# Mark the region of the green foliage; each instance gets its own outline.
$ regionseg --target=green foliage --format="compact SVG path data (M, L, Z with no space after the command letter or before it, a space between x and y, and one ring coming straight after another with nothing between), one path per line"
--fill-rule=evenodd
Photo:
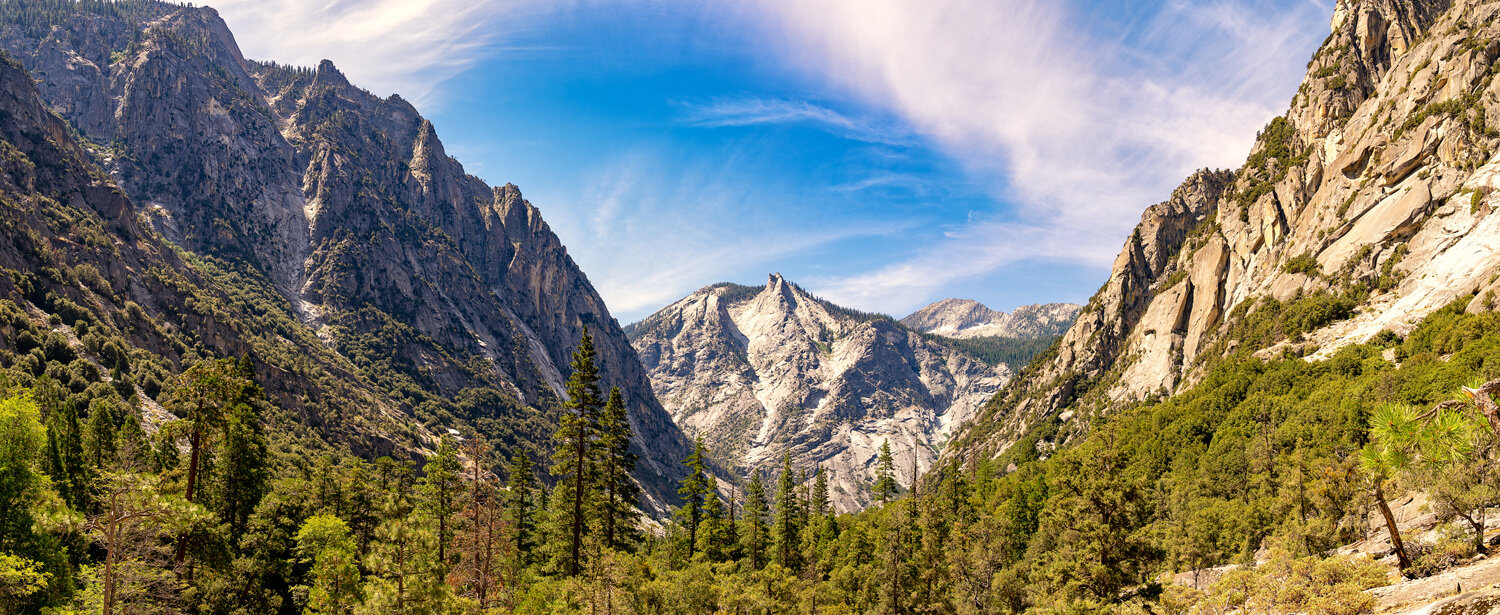
M705 502L716 497L716 492L705 471L707 467L707 458L703 439L700 437L695 440L694 449L684 463L690 470L689 474L683 479L678 491L682 504L676 512L677 517L687 530L687 558L691 561L697 549L698 533L703 518Z
M1321 266L1315 257L1309 253L1305 253L1291 258L1284 264L1283 269L1287 273L1297 273L1315 278L1321 275Z
M894 463L888 440L884 440L882 444L877 462L876 481L872 487L873 494L876 500L883 503L891 501L899 491L900 487L895 478Z
M1373 612L1378 600L1364 590L1386 584L1386 568L1365 557L1336 557L1325 559L1314 557L1294 558L1286 548L1274 549L1270 562L1261 566L1230 571L1204 594L1185 589L1177 591L1176 601L1196 606L1199 612L1300 613L1323 615L1350 615Z
M308 518L296 533L297 553L303 563L310 565L308 576L310 583L307 606L304 612L310 615L350 614L361 601L360 588L361 574L358 565L357 549L347 524L336 516L323 514Z
M1275 184L1282 180L1290 168L1303 166L1309 161L1311 146L1302 147L1299 151L1295 128L1286 117L1276 117L1259 134L1256 148L1241 171L1240 176L1248 179L1248 187L1231 195L1233 199L1239 206L1242 220L1247 218L1249 206L1273 190Z
M1061 336L1048 336L1033 338L1015 338L996 336L991 336L968 338L950 338L927 334L923 337L954 349L978 359L991 367L1004 364L1013 371L1019 371L1059 340Z
M583 537L588 525L585 506L590 500L591 472L597 453L600 408L602 404L598 388L599 373L595 361L595 352L591 337L586 329L573 355L572 364L573 372L566 385L569 400L554 437L553 474L559 479L552 498L552 519L555 525L551 533L557 543L553 545L554 563L560 570L566 570L570 576L577 576L583 563Z
M598 518L602 528L604 544L608 548L623 551L629 551L641 538L637 527L639 520L638 512L639 488L632 477L637 457L629 451L633 436L623 395L618 387L613 387L600 418L599 493L597 497Z

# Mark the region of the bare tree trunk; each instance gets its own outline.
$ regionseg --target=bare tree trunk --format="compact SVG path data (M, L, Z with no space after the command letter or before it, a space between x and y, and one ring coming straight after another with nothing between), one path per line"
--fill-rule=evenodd
M575 491L572 530L572 539L570 575L574 577L578 576L580 563L582 526L583 521L582 516L586 444L585 435L581 435L577 448L577 453L575 475Z
M1399 567L1403 572L1411 568L1411 563L1400 535L1395 518L1386 501L1381 481L1377 479L1374 486L1374 495L1379 508L1386 522L1391 540L1395 551L1398 557Z
M202 434L201 427L195 424L192 433L190 459L185 490L185 498L187 502L192 503L194 499L200 454ZM186 553L186 535L179 538L175 556L175 564L180 578L182 568ZM198 411L200 418L203 410L200 403Z

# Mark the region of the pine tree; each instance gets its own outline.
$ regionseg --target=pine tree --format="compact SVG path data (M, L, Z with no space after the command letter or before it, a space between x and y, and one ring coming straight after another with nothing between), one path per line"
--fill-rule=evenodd
M250 518L266 491L269 476L267 443L256 406L249 403L237 403L230 410L223 431L224 435L214 470L212 509L223 523L229 526L231 540L236 542L246 531Z
M801 510L800 502L796 492L796 485L789 451L784 451L782 470L779 477L776 498L775 520L772 531L774 543L776 563L789 570L800 570L800 552L799 545Z
M742 527L740 534L745 554L749 559L752 569L759 570L766 564L766 555L768 539L768 504L765 490L758 470L751 472L751 480L747 488L742 519Z
M678 492L683 502L677 513L688 529L688 559L692 559L696 551L698 539L698 532L702 521L706 499L716 496L705 470L706 466L706 454L702 438L695 439L694 451L684 462L690 469L689 475L683 479Z
M380 525L366 561L371 578L366 599L360 612L373 614L422 615L441 612L450 599L449 590L440 573L442 564L437 558L437 542L435 529L412 514L388 519Z
M71 509L81 511L86 510L89 504L90 468L85 461L80 423L74 405L65 400L56 411L51 413L47 426L47 457L46 472L54 479L58 492Z
M422 516L436 524L437 558L444 575L450 563L446 546L453 541L452 519L462 506L461 498L463 491L459 476L462 471L462 465L457 458L457 452L450 438L444 436L440 442L437 450L424 467L424 476L418 481L418 492L421 503L419 507Z
M542 508L542 494L534 473L532 461L523 450L514 454L510 465L505 507L510 520L510 524L516 556L523 566L528 563L535 544L535 533L537 524L536 515Z
M175 408L179 415L187 415L189 445L189 460L183 499L194 503L198 490L198 477L210 440L218 433L225 419L225 408L245 389L244 381L238 377L238 364L231 360L204 360L193 365L181 374L166 398L167 404ZM179 540L175 559L179 569L186 556L187 541L184 537Z
M717 495L711 493L704 503L698 549L708 561L719 562L727 561L732 542L730 533L733 522L727 519L724 507Z
M830 513L831 508L829 498L828 484L827 480L826 471L819 466L816 471L816 476L812 490L811 499L810 514L814 517L820 518Z
M104 468L113 464L117 449L116 438L116 403L105 398L90 401L88 419L84 436L85 458L89 465L95 468Z
M602 486L600 513L604 534L604 545L609 549L628 550L639 540L637 509L639 488L631 477L636 459L629 449L633 435L620 388L614 387L611 392L601 417L600 434L600 479Z
M334 515L318 515L308 518L296 534L297 552L303 563L310 564L308 602L304 613L308 615L348 615L361 600L357 548L346 523Z
M589 501L598 436L598 427L601 402L598 387L599 373L595 361L595 350L591 336L585 328L578 347L573 354L571 375L566 386L568 399L555 436L556 448L552 473L559 480L552 496L554 517L560 533L564 531L569 542L566 551L566 568L569 576L577 576L581 569L583 536L586 529L585 504Z
M882 503L889 503L899 491L899 486L894 475L894 463L888 440L884 440L882 445L876 473L877 478L873 488L874 494L877 500Z

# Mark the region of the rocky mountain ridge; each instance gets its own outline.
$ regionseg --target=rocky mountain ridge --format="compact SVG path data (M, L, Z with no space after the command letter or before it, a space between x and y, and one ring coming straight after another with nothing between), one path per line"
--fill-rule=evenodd
M922 332L957 338L992 337L1031 338L1056 336L1065 333L1083 306L1074 304L1054 303L1021 306L1009 313L992 309L977 301L964 299L945 299L922 308L900 320L902 324Z
M1493 215L1500 178L1500 86L1494 79L1500 54L1500 4L1473 0L1338 0L1329 37L1310 62L1307 75L1287 114L1271 122L1259 136L1243 169L1200 172L1187 180L1167 201L1149 208L1117 259L1110 276L1054 350L1033 364L990 403L954 455L997 454L1038 426L1051 423L1063 439L1087 426L1084 418L1156 394L1169 394L1195 381L1217 359L1236 352L1293 353L1315 360L1387 330L1401 336L1421 317L1463 295L1477 295L1469 310L1493 309L1500 259L1500 219Z
M676 496L673 484L690 444L657 401L628 341L589 282L532 204L512 185L491 188L446 154L433 126L399 95L381 99L353 85L327 60L312 70L244 59L226 25L213 10L144 0L105 3L40 2L0 9L0 46L27 66L47 104L76 131L90 157L115 180L152 231L193 253L230 263L247 277L269 283L279 304L355 369L344 377L365 381L391 411L434 430L480 427L506 451L523 450L545 457L570 353L586 326L594 334L605 386L620 386L625 394L642 459L639 476L656 510ZM290 396L282 402L301 408L305 400ZM356 440L382 439L382 433L362 433Z
M809 470L816 464L831 473L831 498L840 510L855 510L867 504L880 447L889 440L900 482L909 486L913 469L926 470L953 432L1010 377L1008 367L991 367L883 316L844 309L816 298L774 273L763 288L724 284L705 287L630 327L633 342L662 402L687 433L701 437L724 464L743 472L771 472L789 450L797 468Z

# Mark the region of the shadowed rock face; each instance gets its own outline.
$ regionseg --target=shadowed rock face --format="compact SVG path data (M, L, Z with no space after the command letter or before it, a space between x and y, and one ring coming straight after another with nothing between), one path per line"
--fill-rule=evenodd
M1202 171L1187 180L1166 202L1149 208L1113 266L1110 278L1083 310L1052 356L1011 383L986 409L955 454L993 453L1005 449L1032 425L1051 416L1086 416L1127 400L1180 390L1202 376L1208 363L1231 352L1254 352L1263 357L1291 350L1317 361L1349 343L1365 341L1386 329L1403 335L1420 319L1457 298L1474 294L1469 310L1494 309L1500 263L1500 217L1493 216L1500 173L1500 84L1495 79L1500 51L1500 2L1473 0L1339 0L1330 37L1310 62L1308 73L1288 112L1263 130L1244 167L1236 172ZM1340 297L1353 302L1352 317L1319 323L1302 338L1232 340L1232 330L1269 298L1289 305L1313 296ZM1060 429L1065 435L1085 428L1084 421Z
M775 274L763 288L721 285L704 288L631 327L635 346L662 401L687 433L704 437L711 450L726 464L743 473L774 470L788 450L797 468L811 470L815 463L831 473L831 495L840 510L857 510L870 502L869 491L882 442L890 441L900 482L909 486L913 469L926 470L955 429L1010 377L1007 367L992 368L882 316L855 313L819 300Z
M1031 338L1058 336L1066 332L1082 307L1075 304L1057 303L1021 306L1009 314L991 309L977 301L961 299L946 299L927 306L902 319L901 323L919 331L956 338L989 337Z
M639 439L641 477L656 504L675 498L672 484L689 444L657 401L625 335L540 213L513 185L491 188L446 154L433 126L399 96L381 99L351 84L329 61L304 70L246 60L214 10L139 1L65 15L51 29L0 23L0 44L33 72L44 100L86 138L96 162L117 180L154 230L190 251L241 263L270 281L293 312L331 347L360 365L384 364L380 374L368 373L410 413L428 397L489 399L469 420L500 417L499 406L519 421L536 421L545 388L560 395L571 351L586 326L594 334L605 385L623 389ZM520 445L545 448L545 427L532 426Z

